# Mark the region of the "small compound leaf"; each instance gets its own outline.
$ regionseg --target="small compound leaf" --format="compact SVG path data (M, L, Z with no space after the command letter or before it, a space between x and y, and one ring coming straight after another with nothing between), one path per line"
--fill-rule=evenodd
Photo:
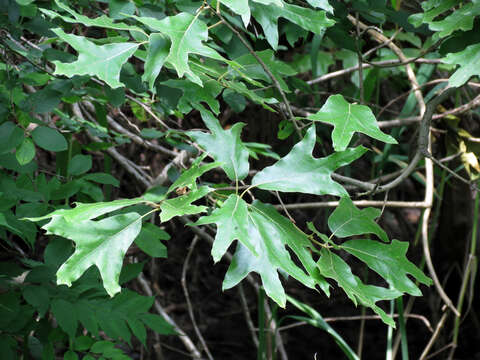
M373 220L381 216L381 210L373 208L367 208L362 210L358 209L348 197L344 197L340 201L339 205L330 216L328 220L328 224L330 229L334 235L340 238L343 238L355 235L368 234L368 233L375 234L384 242L388 242L389 240L386 232Z
M75 312L71 310L73 309L73 304L63 299L54 299L51 303L51 310L60 327L68 334L70 338L74 338L78 325L78 321Z
M322 107L319 112L308 117L309 120L316 121L320 121L334 125L334 129L332 133L333 144L336 151L341 151L345 150L350 142L352 137L355 132L360 132L378 140L388 143L395 144L398 142L392 137L382 132L379 128L375 117L370 108L364 105L352 104L348 103L341 94L330 96Z
M248 213L247 204L243 199L236 195L230 195L221 208L217 208L211 215L203 217L193 224L195 226L214 223L217 225L217 230L211 253L215 262L218 262L225 253L234 240L238 240L256 256L255 245L251 243L248 234Z
M42 126L38 126L33 130L32 134L32 138L36 145L45 150L50 151L56 152L63 151L67 150L68 144L64 137L56 130L48 127Z
M17 149L15 154L16 158L20 165L25 165L29 163L34 159L35 155L35 147L31 139L25 137L23 141Z
M376 301L387 300L391 300L403 294L395 289L388 289L370 285L366 285L356 276L352 272L348 264L339 256L326 249L322 249L318 265L323 276L330 278L336 281L356 306L359 303L370 308L379 315L384 322L390 326L395 327L395 323L392 318L385 313L381 308L376 305Z
M54 216L50 222L42 227L50 234L55 234L72 240L76 243L75 253L57 270L57 283L69 286L76 280L89 268L94 264L99 270L107 293L112 297L121 290L118 283L125 253L141 230L142 217L136 213L128 213L113 216L99 221L84 220L75 222L71 222L62 217Z
M208 207L201 205L203 206L192 205L191 203L203 197L209 193L212 189L206 186L203 186L199 188L191 191L184 195L174 198L163 201L160 206L161 210L160 216L161 222L165 222L176 216L197 214L205 211Z
M407 293L414 296L421 296L421 292L415 284L407 276L408 273L421 283L428 285L432 285L432 280L426 276L423 272L406 258L406 254L409 244L408 242L401 242L397 240L393 240L391 244L383 244L376 241L365 239L359 240L350 240L341 245L342 249L348 252L364 262L373 270L385 279L391 287L399 291Z
M364 154L368 150L362 146L335 153L327 157L318 159L314 158L312 154L316 139L315 126L311 126L308 130L303 140L295 145L289 153L275 164L264 169L255 175L252 181L252 185L261 189L270 190L276 190L286 192L297 192L321 195L327 194L339 196L348 196L346 190L339 184L331 179L331 174L338 168L349 164Z
M64 75L68 77L72 77L76 75L90 75L95 76L104 81L112 88L116 88L125 86L119 80L122 66L134 53L140 44L126 42L101 45L97 45L83 37L70 34L66 34L62 29L51 29L56 34L64 41L74 48L79 54L78 59L72 63L63 63L59 61L52 61L56 66L54 74L59 75Z
M222 167L230 180L235 181L244 179L248 174L249 168L249 164L248 160L249 154L248 150L240 138L240 134L244 124L242 123L236 123L229 130L224 130L217 119L207 109L199 108L203 120L208 128L211 132L210 134L197 131L191 131L187 133L191 138L201 146L217 161L222 162Z
M144 252L148 255L152 257L167 258L167 249L165 245L160 240L168 240L171 236L163 230L159 228L153 224L149 223L145 223L142 228L140 233L135 240L135 244Z

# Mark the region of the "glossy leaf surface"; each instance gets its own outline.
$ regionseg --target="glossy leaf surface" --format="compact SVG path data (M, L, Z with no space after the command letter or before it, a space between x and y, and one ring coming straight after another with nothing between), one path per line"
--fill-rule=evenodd
M383 244L376 241L365 239L360 240L350 240L341 245L341 248L363 261L373 270L385 279L393 289L416 296L421 296L421 292L415 284L407 276L407 274L411 275L419 282L430 286L433 282L417 267L406 258L406 254L409 244L408 242L401 242L397 240L393 240L391 244Z
M340 200L339 205L330 216L328 220L328 225L333 234L339 238L343 238L355 235L368 234L376 234L382 241L387 242L389 241L387 234L375 221L381 214L381 209L369 208L361 210L356 207L350 198L345 197Z
M353 274L349 266L342 258L328 250L322 249L320 259L318 265L323 276L330 278L336 281L339 286L344 290L347 295L355 304L359 303L370 308L377 313L386 324L395 327L393 319L386 314L381 308L376 305L377 301L394 299L402 294L399 291L370 285L365 285L360 278Z

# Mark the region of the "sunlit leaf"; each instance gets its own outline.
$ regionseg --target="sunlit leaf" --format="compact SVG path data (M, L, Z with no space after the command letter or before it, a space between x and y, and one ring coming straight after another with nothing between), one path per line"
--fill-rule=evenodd
M183 12L178 15L167 17L162 20L158 20L153 18L131 16L151 28L169 37L171 44L168 56L165 61L173 65L176 70L179 78L188 73L190 79L199 85L203 85L200 77L191 70L188 61L189 54L196 54L222 61L226 60L213 49L204 44L208 39L208 32L207 25L198 18L198 15L194 16L188 13Z
M113 216L97 221L87 220L72 222L65 219L66 217L54 216L50 222L43 226L47 233L61 236L74 241L76 245L74 254L57 271L57 283L69 286L76 280L89 268L94 265L99 269L105 289L109 295L113 296L121 290L118 283L125 253L141 230L142 217L136 213L128 213Z
M256 174L252 180L252 185L261 189L270 190L276 190L286 192L297 192L321 195L327 194L339 196L346 196L347 192L341 185L331 179L331 174L338 168L349 164L364 154L367 149L360 147L349 149L342 152L337 152L324 158L317 159L312 156L312 152L315 144L316 139L315 126L311 126L308 130L303 140L295 145L289 153L275 164L264 169Z
M137 49L140 44L124 42L108 44L99 46L88 40L84 37L71 34L67 34L59 28L51 30L71 46L79 53L78 58L74 63L63 63L59 61L53 61L56 67L54 74L72 77L76 75L90 75L95 76L104 81L112 88L124 87L124 84L119 81L120 73L122 66L133 54Z
M199 107L203 120L208 128L211 132L210 134L197 131L191 131L187 133L191 138L201 146L217 161L222 163L222 167L229 178L233 181L243 180L248 175L249 165L248 159L249 155L248 150L240 139L240 134L244 124L240 122L235 123L230 129L224 130L217 119L208 111Z
M206 186L203 186L199 188L191 191L184 195L169 199L162 202L160 207L161 209L160 218L162 222L167 221L176 216L196 214L205 211L207 207L202 205L203 206L192 205L192 201L193 202L203 197L209 193L212 189Z

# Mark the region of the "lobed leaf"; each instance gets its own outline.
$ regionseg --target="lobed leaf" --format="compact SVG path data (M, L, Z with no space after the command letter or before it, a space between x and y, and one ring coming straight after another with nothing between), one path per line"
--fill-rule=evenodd
M176 216L196 214L204 211L208 208L206 206L202 206L192 205L191 203L203 197L211 191L212 189L206 186L201 187L191 191L185 195L163 201L160 206L161 211L160 216L161 221L165 222Z
M336 151L341 151L345 150L350 142L352 137L355 132L360 132L378 140L388 143L395 144L398 142L392 137L382 132L379 128L374 115L369 107L362 105L348 103L341 94L330 96L320 110L315 114L309 116L308 119L314 121L319 121L331 124L335 127L332 134L333 145Z
M78 58L75 62L69 63L63 63L59 61L53 61L56 67L54 75L64 75L70 77L77 75L88 75L95 76L104 81L112 88L116 88L125 86L119 80L121 69L123 65L133 54L137 49L140 44L127 42L102 45L97 45L83 37L71 34L67 34L62 30L58 28L51 30L71 46L79 53Z
M328 220L328 225L333 234L338 237L341 238L369 233L377 235L382 241L387 242L389 241L387 234L374 220L381 215L381 210L373 208L368 208L361 210L355 206L349 197L343 197L338 206L330 216Z
M289 153L275 164L264 169L255 175L252 181L252 185L261 189L270 190L276 190L286 192L297 192L321 195L327 194L339 196L346 196L347 192L341 185L331 179L331 174L338 168L349 164L364 154L368 150L362 146L355 148L346 150L342 152L337 152L324 158L317 159L312 156L312 152L315 145L316 139L315 126L311 126L308 130L303 140L295 145Z
M199 110L203 120L211 133L209 134L198 131L192 131L186 132L190 137L207 151L216 161L221 162L223 169L231 181L238 181L243 179L248 175L249 165L248 159L249 155L248 150L239 137L244 124L242 123L235 123L229 130L224 130L217 119L207 110L200 107Z
M76 280L89 268L94 265L99 269L107 293L112 297L121 290L118 283L124 255L136 237L140 233L142 218L138 213L128 213L112 216L99 221L87 220L72 222L61 216L53 216L51 221L42 227L50 234L58 235L74 241L76 245L75 251L57 271L57 283L69 286Z
M401 242L397 240L393 240L391 244L383 244L376 241L365 239L359 240L350 240L341 245L342 249L348 252L364 262L373 270L383 277L393 289L416 296L421 296L421 292L415 284L407 276L408 273L421 283L428 285L432 285L432 280L426 276L423 272L406 258L406 254L409 244L408 242Z
M391 300L403 294L395 289L388 289L370 285L366 285L356 276L352 272L348 264L339 256L326 249L322 249L318 265L322 275L336 281L338 285L342 288L356 306L358 302L367 307L369 307L380 316L385 323L390 326L395 327L395 323L392 318L385 313L381 308L376 305L376 302L383 300Z
M322 10L315 10L289 4L282 1L283 6L270 6L258 3L251 3L251 9L253 17L259 22L262 27L267 40L273 49L277 50L279 37L278 32L278 22L279 18L284 18L306 30L318 34L322 34L325 29L334 25L335 21L326 17L326 12Z
M132 16L132 17L153 29L165 35L170 39L171 45L168 55L164 61L170 63L176 69L177 73L180 78L187 74L192 81L201 86L202 82L199 76L194 73L190 68L188 61L189 54L196 54L222 61L227 61L218 52L204 44L208 39L208 29L206 24L198 19L198 15L194 16L188 13L182 12L182 13L159 20L153 18Z

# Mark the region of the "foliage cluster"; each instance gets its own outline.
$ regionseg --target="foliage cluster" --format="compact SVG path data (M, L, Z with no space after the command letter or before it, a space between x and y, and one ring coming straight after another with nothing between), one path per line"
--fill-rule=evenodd
M60 354L67 359L128 359L133 340L147 347L147 331L175 336L181 331L171 318L149 312L156 299L120 286L143 277L144 265L150 259L167 257L166 241L170 239L164 224L177 222L208 239L207 231L214 234L211 253L215 263L227 257L230 262L221 289L232 289L252 273L258 274L262 292L283 309L289 302L309 316L303 318L330 333L351 360L358 357L314 309L287 295L284 284L289 277L327 297L335 283L354 304L371 308L389 327L396 327L393 318L376 303L406 295L421 296L420 284L431 285L433 281L406 257L410 239L392 240L378 223L383 211L372 207L360 209L354 201L362 191L371 198L380 194L376 206L386 208L387 198L413 171L423 156L427 170L431 167L429 142L430 120L445 96L456 92L458 106L466 83L480 74L479 1L427 0L420 5L400 0L327 1L241 0L138 0L80 1L0 0L0 233L4 254L1 264L0 305L0 346L4 359L28 358L51 359ZM405 142L405 127L397 127L387 134L388 121L376 121L384 113L375 106L385 100L381 93L387 81L395 89L409 89L398 123L420 123L418 148ZM311 221L296 224L282 200L298 193L338 201L321 229ZM459 154L469 180L475 180L480 169L474 139L452 114L453 138L445 145L450 153ZM239 119L261 112L255 127L267 130L271 144L243 140L254 132ZM350 267L353 258L381 277L383 281L370 284ZM369 181L369 176L399 165L402 170L388 180ZM328 69L339 65L348 80L337 80ZM428 83L437 72L452 75L445 80ZM468 111L480 103L477 97L459 111ZM429 194L429 182L413 172ZM143 262L128 253L141 249ZM420 208L432 208L428 196ZM408 151L416 154L408 167ZM432 87L424 98L421 91L428 86ZM358 167L372 168L358 175ZM331 88L321 86L332 78ZM127 155L120 149L137 149ZM188 350L198 357L194 344ZM131 198L117 199L119 192Z

